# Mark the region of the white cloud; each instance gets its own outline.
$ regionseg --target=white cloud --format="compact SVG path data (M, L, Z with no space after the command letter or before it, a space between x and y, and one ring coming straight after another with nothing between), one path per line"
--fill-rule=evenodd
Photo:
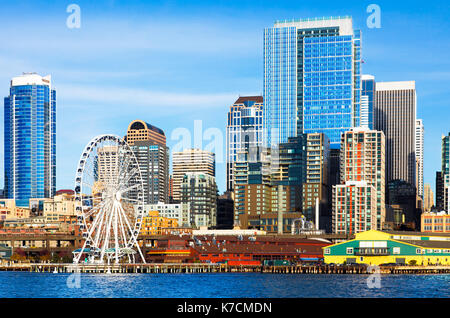
M68 102L78 108L83 109L83 104L90 105L96 104L113 106L116 105L122 107L137 107L154 108L164 112L164 107L169 107L178 111L183 110L189 111L195 109L210 109L216 107L225 107L231 103L238 95L234 93L201 94L154 91L141 89L118 87L99 87L79 85L57 85L59 103L60 107L66 107L65 103Z

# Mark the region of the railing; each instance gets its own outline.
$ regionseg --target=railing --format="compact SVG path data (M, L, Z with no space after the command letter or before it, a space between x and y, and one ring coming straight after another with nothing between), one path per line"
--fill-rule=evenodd
M390 254L389 249L387 248L355 248L354 253L354 255L361 256L389 256Z

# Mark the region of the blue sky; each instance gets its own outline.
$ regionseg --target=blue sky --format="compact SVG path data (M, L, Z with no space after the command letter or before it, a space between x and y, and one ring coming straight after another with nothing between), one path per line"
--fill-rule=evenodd
M170 139L172 132L180 127L193 131L195 120L202 120L203 129L220 128L225 136L226 116L229 107L239 95L262 94L262 51L263 29L272 25L276 19L352 15L354 27L362 30L363 74L373 74L377 81L415 80L418 99L418 117L425 121L425 183L435 184L435 171L440 169L440 136L450 131L450 58L450 22L447 16L450 12L450 3L442 1L231 1L58 1L0 1L0 92L7 97L11 77L30 71L44 75L51 74L57 93L57 188L72 188L76 166L83 147L94 135L111 133L123 136L130 121L142 119L161 128L166 132L169 148L178 141ZM70 29L66 27L67 5L77 3L81 9L81 29ZM381 29L370 29L366 26L367 8L373 2L381 7ZM225 163L219 162L216 167L219 190L225 191ZM3 128L0 133L1 164L0 170L3 171ZM0 177L0 188L4 184L3 173ZM3 111L0 120L3 126Z

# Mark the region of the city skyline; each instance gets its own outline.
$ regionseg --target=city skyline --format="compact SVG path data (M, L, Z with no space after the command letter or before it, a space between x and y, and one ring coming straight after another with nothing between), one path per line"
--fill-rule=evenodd
M410 54L411 34L421 34L420 27L445 24L444 15L438 12L439 8L427 7L422 10L423 17L414 16L411 10L380 2L382 22L381 29L371 29L366 26L366 6L347 6L344 10L328 4L328 8L305 9L299 4L293 8L293 4L265 5L271 7L270 14L260 12L251 15L237 27L234 20L254 9L251 4L243 4L243 9L236 18L230 18L220 11L220 6L209 5L199 8L195 5L186 5L186 13L182 13L180 8L169 14L170 5L153 11L157 5L130 5L126 14L119 13L125 6L106 3L104 12L80 1L82 24L79 30L68 29L65 24L67 16L64 5L50 7L43 5L41 10L35 10L31 4L22 9L31 22L15 29L16 24L9 19L17 9L6 6L0 17L9 22L4 34L13 35L9 55L4 49L0 53L0 61L3 71L0 77L0 87L4 96L8 96L8 86L10 79L24 72L34 71L41 75L50 74L57 92L57 189L73 187L77 160L84 144L97 135L103 133L125 134L128 123L135 119L142 119L163 129L167 133L169 149L178 141L171 139L171 133L180 126L193 131L195 119L203 120L203 129L218 127L225 138L226 116L230 105L241 95L262 95L262 59L263 29L272 25L275 20L321 16L352 15L355 27L362 30L362 57L365 62L361 73L374 75L377 81L416 81L418 102L417 117L423 119L425 129L424 182L434 185L435 172L440 168L440 144L440 136L447 134L448 129L445 125L445 101L448 95L445 89L450 79L446 70L445 49L447 34L435 34L442 42L429 38L422 39L425 49L414 46L416 54ZM197 16L207 9L216 9L216 13L205 22L214 32L190 18L185 19L188 32L186 41L195 40L200 44L196 49L191 46L175 53L180 48L169 43L178 37L174 27L155 29L157 23L170 24L171 20L194 12ZM148 36L135 24L128 25L123 32L129 32L132 27L137 33L129 41L135 41L133 46L119 45L113 33L136 15L154 17L145 25ZM33 36L32 21L42 19L41 13L47 19L42 28L49 31L47 39L29 42L29 52L19 52L25 36ZM226 159L224 155L221 162L217 161L217 182L221 193L226 189ZM97 35L106 31L100 50L116 45L111 53L86 51ZM58 38L62 42L44 55L38 50ZM179 62L173 63L176 56L189 65L174 73ZM115 17L116 24L105 29L105 19ZM120 57L125 52L136 59L133 63ZM224 12L236 10L238 5L231 2ZM111 60L120 61L111 69ZM152 53L151 58L142 59L146 53ZM0 180L0 188L4 188L4 176ZM224 48L239 47L238 52ZM214 73L208 70L213 64L216 68ZM194 75L192 80L185 82L188 75ZM215 31L219 31L221 36L215 36ZM416 2L414 11L421 4ZM3 131L0 139L3 147ZM168 41L161 40L168 35ZM207 45L211 39L214 45ZM162 66L152 69L158 63ZM3 172L3 161L0 167Z

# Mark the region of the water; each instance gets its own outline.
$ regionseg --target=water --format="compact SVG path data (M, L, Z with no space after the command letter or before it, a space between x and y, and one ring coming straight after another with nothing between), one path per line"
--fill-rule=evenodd
M329 275L323 274L317 275L242 273L186 274L79 274L79 284L80 288L76 288L77 277L72 274L32 273L28 272L0 272L0 298L43 297L67 298L74 297L78 298L103 297L174 298L222 298L226 297L239 298L244 297L255 298L339 297L383 297L416 298L429 297L450 298L450 275L381 275L381 288L367 288L367 281L368 275Z

